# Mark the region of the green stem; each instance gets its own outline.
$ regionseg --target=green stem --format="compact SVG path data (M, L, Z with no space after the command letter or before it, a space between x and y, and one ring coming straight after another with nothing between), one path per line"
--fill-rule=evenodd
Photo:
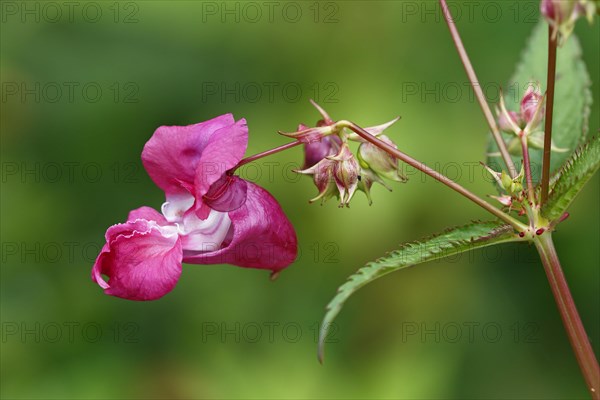
M552 138L552 129L553 111L555 88L556 66L557 38L552 35L553 28L549 25L548 44L547 82L547 92L544 135L544 141L541 184L541 206L545 203L548 197L549 191L550 169L551 148Z
M594 353L570 292L557 255L552 239L551 232L546 232L535 238L534 242L539 253L562 319L574 352L589 390L594 400L600 399L600 369Z
M517 177L517 171L503 139L495 119L488 104L475 72L459 34L454 21L445 0L440 0L440 4L442 8L444 17L449 29L456 48L472 87L498 148L512 178Z
M531 203L531 207L535 205L535 192L533 184L528 148L527 138L522 131L520 135L521 146L522 144L523 159L526 181L528 197L529 202Z
M517 231L522 232L528 228L524 224L490 204L454 181L423 163L416 160L392 146L382 141L359 126L349 121L339 121L335 124L341 127L346 127L350 129L367 141L378 147L394 157L419 170L454 190L494 215L500 219L514 227Z

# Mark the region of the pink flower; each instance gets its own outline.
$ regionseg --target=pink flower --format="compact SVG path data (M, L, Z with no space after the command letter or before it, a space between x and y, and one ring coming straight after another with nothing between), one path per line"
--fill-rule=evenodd
M107 230L105 244L93 267L92 278L110 295L135 300L153 300L163 296L174 288L181 274L182 262L198 264L230 263L238 266L279 271L293 262L297 254L297 239L294 229L277 202L268 192L256 185L228 173L242 158L247 147L248 132L245 120L235 121L230 113L196 125L160 127L146 144L142 154L142 161L151 178L166 194L166 201L161 208L162 214L146 206L130 212L126 223L114 225ZM108 282L103 279L102 274L108 276Z

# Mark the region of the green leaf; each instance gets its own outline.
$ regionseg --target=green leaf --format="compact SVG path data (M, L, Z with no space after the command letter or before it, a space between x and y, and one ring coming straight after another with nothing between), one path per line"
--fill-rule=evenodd
M579 148L559 171L551 180L549 199L542 209L542 215L546 218L552 221L561 216L584 186L600 167L600 138L594 137L586 144Z
M588 139L588 122L592 103L591 82L590 77L582 57L581 47L577 38L574 33L562 47L558 47L552 138L553 142L557 148L567 148L566 152L551 152L551 172L557 170L570 156L576 148ZM535 28L527 44L517 68L508 85L504 90L506 105L509 110L518 111L521 98L532 81L539 81L542 91L546 92L548 41L548 24L542 20ZM534 182L540 182L543 150L539 149L530 149L530 157ZM502 159L497 155L488 157L488 165L504 166ZM493 154L500 152L492 139L488 151ZM517 155L512 158L517 168L521 163L522 156ZM514 138L514 134L502 134L507 144ZM544 128L543 121L539 128Z
M322 363L323 357L324 344L329 327L348 298L360 288L380 277L389 273L431 260L439 259L471 250L499 243L519 240L512 227L500 222L473 222L466 225L449 229L442 233L419 241L403 244L399 250L392 251L385 256L367 264L349 277L348 281L338 288L337 294L326 307L326 313L321 326L319 345L319 359Z

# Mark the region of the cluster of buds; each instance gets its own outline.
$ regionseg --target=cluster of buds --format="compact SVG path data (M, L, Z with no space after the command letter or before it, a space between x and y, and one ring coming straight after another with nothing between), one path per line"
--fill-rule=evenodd
M510 210L518 211L521 216L525 211L521 204L525 200L524 179L524 172L523 165L520 172L516 177L512 178L509 174L504 171L498 172L495 171L485 164L484 166L495 180L503 192L500 196L490 196L499 202Z
M498 115L498 125L501 130L505 132L514 134L516 136L508 143L508 149L511 154L519 154L522 150L520 139L523 135L527 140L527 144L532 148L543 149L544 143L544 133L541 124L545 109L545 96L541 92L540 85L537 83L529 85L520 103L519 111L509 111L506 107L504 97L502 93L500 95L500 101L496 111ZM551 150L557 152L563 152L569 149L559 148L552 143Z
M316 107L323 118L317 122L316 127L299 126L297 131L292 133L280 133L304 143L305 147L305 160L303 169L294 171L301 174L312 175L314 183L320 193L309 202L321 200L321 204L335 195L340 199L340 207L348 206L356 191L359 190L365 193L370 205L372 201L370 191L372 184L376 182L391 190L386 184L384 178L399 182L406 182L407 178L401 174L399 167L398 160L380 148L368 142L360 136L348 130L348 122L343 120L334 122L322 108L311 100L312 104ZM384 130L394 124L399 117L387 123L364 129L369 133L389 145L397 148L393 141L383 134ZM356 157L348 145L351 141L360 143Z
M576 22L581 16L586 16L591 25L595 14L600 12L600 0L541 0L540 11L553 29L553 39L559 39L559 43L563 43L569 37L573 30ZM560 33L560 38L557 37Z

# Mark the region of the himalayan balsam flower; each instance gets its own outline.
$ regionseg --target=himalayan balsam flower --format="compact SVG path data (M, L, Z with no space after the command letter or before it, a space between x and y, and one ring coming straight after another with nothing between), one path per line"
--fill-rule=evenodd
M259 186L227 173L242 159L247 146L248 132L245 120L235 121L230 113L202 123L186 126L165 126L158 128L145 146L142 155L143 164L151 178L166 193L166 201L161 208L162 214L149 207L144 207L131 211L126 222L111 226L106 233L106 242L93 267L92 278L107 294L133 300L152 300L162 297L174 288L182 272L182 262L197 264L212 264L225 263L246 267L279 271L293 262L297 254L297 240L293 227L274 198Z

